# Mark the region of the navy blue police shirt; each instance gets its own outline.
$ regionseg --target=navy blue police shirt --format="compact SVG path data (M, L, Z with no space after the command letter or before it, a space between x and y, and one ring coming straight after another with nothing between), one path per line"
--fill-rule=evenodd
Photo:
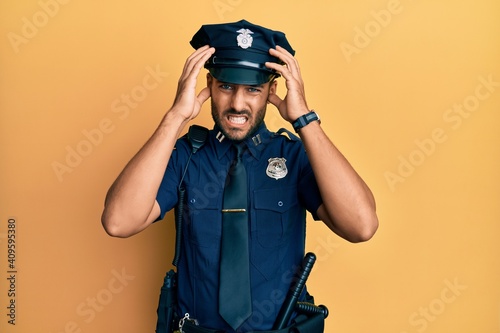
M253 313L237 331L266 330L271 329L290 286L294 275L304 256L306 210L311 212L316 220L316 212L322 202L316 181L302 142L291 133L282 134L270 132L263 123L250 139L245 140L248 148L242 158L248 174L250 239L250 266ZM187 313L204 327L234 332L218 313L219 268L222 215L221 211L224 185L230 165L235 157L229 139L222 139L221 133L216 126L209 134L206 144L192 156L183 180L186 191L185 202L188 212L184 214L181 253L177 268L178 284L179 316ZM191 152L187 138L178 139L157 195L157 200L161 208L161 220L165 214L177 205L178 199L177 189Z

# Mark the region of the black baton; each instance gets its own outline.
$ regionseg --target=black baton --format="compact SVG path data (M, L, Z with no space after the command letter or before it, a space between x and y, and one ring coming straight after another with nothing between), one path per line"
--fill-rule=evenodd
M274 330L282 329L286 327L294 311L299 298L304 288L307 279L311 271L316 259L315 253L308 252L305 256L302 262L302 264L298 272L296 281L292 285L282 306L273 327Z

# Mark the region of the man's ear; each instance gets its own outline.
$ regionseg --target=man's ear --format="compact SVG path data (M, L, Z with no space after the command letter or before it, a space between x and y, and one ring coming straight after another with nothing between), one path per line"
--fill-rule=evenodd
M274 80L270 82L269 89L269 95L274 94L272 95L276 94L277 90L277 84L278 84L276 80Z
M213 76L209 73L208 72L206 77L207 79L207 87L209 87L210 88L212 84L213 78Z

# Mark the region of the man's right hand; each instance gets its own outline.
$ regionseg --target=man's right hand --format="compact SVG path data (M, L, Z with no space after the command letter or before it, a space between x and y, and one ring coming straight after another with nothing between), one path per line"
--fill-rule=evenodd
M180 78L179 79L177 91L173 106L169 112L179 113L187 121L194 119L199 113L202 105L210 96L210 91L208 87L203 88L197 96L196 93L196 87L198 75L206 62L212 55L215 51L215 49L206 45L196 50L186 61Z

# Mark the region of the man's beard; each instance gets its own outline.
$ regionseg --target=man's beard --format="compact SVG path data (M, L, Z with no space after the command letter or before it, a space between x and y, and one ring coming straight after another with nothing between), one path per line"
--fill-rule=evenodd
M212 100L211 107L212 117L215 123L220 129L224 136L231 140L236 141L243 141L249 137L251 137L264 121L266 110L266 105L261 109L254 114L247 110L238 111L234 109L228 109L219 114L218 111ZM228 117L230 115L243 115L247 116L250 126L248 132L242 137L238 134L242 132L242 130L238 128L223 128L221 119Z

